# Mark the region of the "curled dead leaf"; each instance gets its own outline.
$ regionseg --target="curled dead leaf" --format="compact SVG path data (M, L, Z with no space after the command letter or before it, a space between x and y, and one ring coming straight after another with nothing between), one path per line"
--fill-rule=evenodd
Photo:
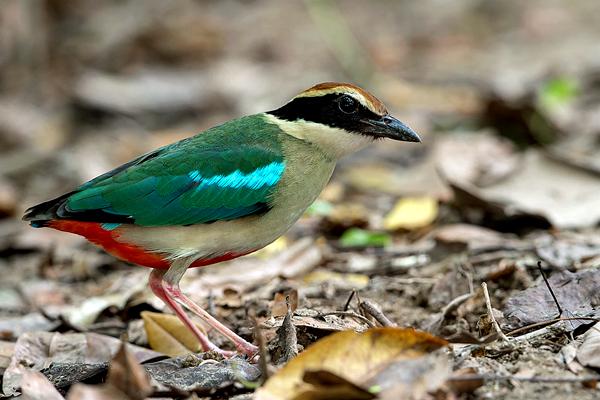
M78 383L69 391L68 400L143 400L153 392L149 377L144 368L140 365L132 354L127 349L123 342L118 352L112 360L110 365L106 383L101 385L89 385Z
M147 335L149 344L152 349L168 355L174 357L192 352L198 352L201 348L199 342L193 334L175 315L158 313L143 311L141 315ZM204 328L197 323L198 328L204 332Z
M374 328L362 333L347 331L336 333L318 341L290 362L267 381L265 385L256 392L256 400L311 398L310 399L324 398L315 394L315 385L307 382L304 378L307 371L325 371L358 386L371 382L390 365L405 361L414 361L446 345L446 341L426 333L407 328ZM304 393L311 393L310 397L304 397Z

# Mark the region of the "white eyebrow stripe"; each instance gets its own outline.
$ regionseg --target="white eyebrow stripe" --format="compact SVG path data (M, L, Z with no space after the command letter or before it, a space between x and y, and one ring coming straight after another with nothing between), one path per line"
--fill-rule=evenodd
M366 100L366 99L361 93L354 89L346 86L339 87L335 87L330 89L318 90L314 90L303 92L293 98L312 97L316 97L325 95L330 94L346 94L350 95L369 110L379 115L379 111L375 110L372 104Z

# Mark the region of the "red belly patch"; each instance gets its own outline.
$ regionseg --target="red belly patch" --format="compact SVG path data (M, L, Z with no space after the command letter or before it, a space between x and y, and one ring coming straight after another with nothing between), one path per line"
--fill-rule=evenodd
M124 243L116 240L120 237L118 228L110 230L102 228L102 223L67 220L54 220L49 222L46 226L62 231L81 235L91 242L101 247L110 254L122 260L142 266L159 269L168 269L171 263L160 253L152 252L134 244ZM196 260L190 267L199 267L233 259L253 252L249 251L244 253L238 253L230 252L214 258Z

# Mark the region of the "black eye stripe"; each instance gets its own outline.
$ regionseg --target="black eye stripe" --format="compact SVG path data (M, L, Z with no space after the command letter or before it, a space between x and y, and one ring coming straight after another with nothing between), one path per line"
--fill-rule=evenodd
M357 111L359 106L359 102L355 99L352 97L348 95L343 95L339 98L338 103L339 110L347 114L349 114L353 113Z
M331 127L343 128L348 131L359 133L363 132L367 127L366 121L380 119L381 117L366 107L352 96L336 93L321 96L307 97L297 97L277 110L269 111L268 113L282 119L289 121L294 121L301 120L324 124ZM340 107L345 96L356 104L356 109L349 113L343 111Z

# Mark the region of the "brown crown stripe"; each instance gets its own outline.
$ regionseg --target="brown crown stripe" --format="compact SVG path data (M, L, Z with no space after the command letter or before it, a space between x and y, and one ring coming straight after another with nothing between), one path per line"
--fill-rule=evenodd
M353 84L349 83L328 82L324 82L311 87L300 93L297 97L301 97L316 96L334 93L355 92L361 95L367 103L365 106L381 116L387 114L387 110L385 106L381 101L371 94L363 89Z

